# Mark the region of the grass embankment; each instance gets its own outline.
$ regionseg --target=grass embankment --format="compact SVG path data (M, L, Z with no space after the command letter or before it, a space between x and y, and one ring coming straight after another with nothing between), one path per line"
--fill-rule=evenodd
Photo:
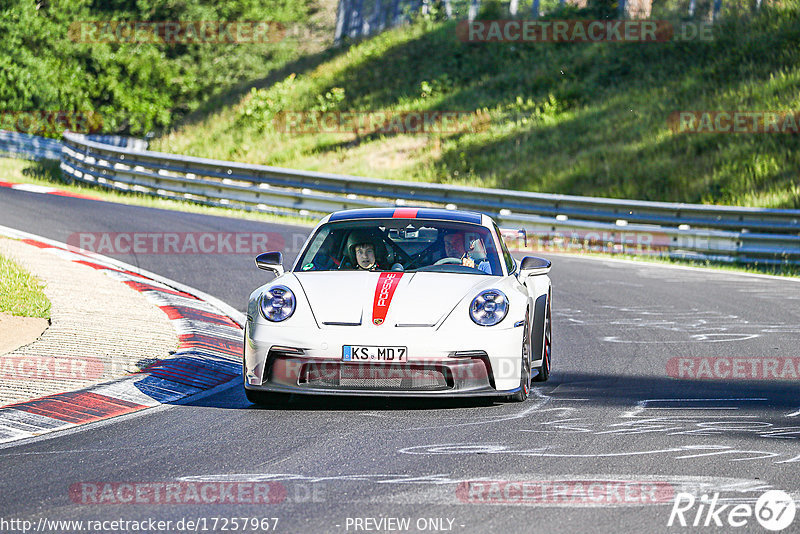
M0 254L0 312L5 312L15 316L49 318L51 305L44 293L42 283L24 269L14 261Z
M347 47L328 51L273 77L231 104L155 140L153 149L222 159L385 178L463 184L545 192L653 200L793 208L800 208L800 134L674 134L667 121L674 111L697 110L800 111L800 7L797 0L787 0L779 5L764 3L759 13L726 11L715 25L711 41L644 43L504 43L464 44L456 38L456 23L421 20ZM285 134L275 130L273 118L286 110L394 111L459 110L482 113L487 129L428 135ZM597 17L573 10L550 12L549 18ZM665 15L654 11L654 20Z

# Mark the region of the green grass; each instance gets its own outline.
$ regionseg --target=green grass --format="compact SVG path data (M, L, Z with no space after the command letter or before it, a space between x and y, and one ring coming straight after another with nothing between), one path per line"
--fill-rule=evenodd
M44 293L42 283L12 260L0 254L0 312L10 313L15 316L49 318L51 305Z
M737 10L733 2L715 26L713 41L646 43L504 43L466 44L456 40L455 23L421 20L340 49L332 50L274 74L235 100L154 140L153 149L205 157L374 177L618 198L800 209L800 134L683 134L671 132L668 119L672 112L684 110L800 110L800 2L789 0L779 3L764 3L759 14ZM423 135L358 135L351 133L290 135L276 130L272 121L279 112L288 110L393 111L458 110L480 113L487 128L480 131ZM593 13L554 8L550 18L593 18Z

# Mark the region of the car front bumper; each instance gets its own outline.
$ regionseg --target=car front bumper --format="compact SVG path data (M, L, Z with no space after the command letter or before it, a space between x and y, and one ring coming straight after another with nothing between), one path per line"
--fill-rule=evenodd
M249 390L320 395L366 395L407 397L478 396L499 396L511 394L518 390L520 382L522 328L482 329L479 336L450 335L430 328L358 329L347 327L320 330L312 333L305 329L282 328L249 321L245 330L245 349L243 371L245 388ZM349 344L403 346L408 347L408 361L401 363L362 363L342 361L342 346Z

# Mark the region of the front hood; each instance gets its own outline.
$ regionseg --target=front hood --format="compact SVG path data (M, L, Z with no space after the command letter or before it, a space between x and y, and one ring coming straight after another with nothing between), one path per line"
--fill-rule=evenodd
M423 326L434 326L447 316L460 301L466 297L473 298L479 289L498 283L501 279L490 276L448 273L410 273L394 272L384 273L362 272L307 272L293 273L301 284L320 327L346 325L369 325L384 322L388 325Z

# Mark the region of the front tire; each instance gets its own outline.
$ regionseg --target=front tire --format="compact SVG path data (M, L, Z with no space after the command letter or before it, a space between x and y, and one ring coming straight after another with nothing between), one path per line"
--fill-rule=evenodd
M533 379L534 382L544 382L549 379L551 368L552 337L551 314L551 295L548 293L542 342L543 346L542 353L542 365L535 368L538 373Z
M531 376L531 339L529 329L529 311L526 310L526 315L523 330L521 373L519 390L515 393L507 397L511 402L524 402L528 397L530 392Z

